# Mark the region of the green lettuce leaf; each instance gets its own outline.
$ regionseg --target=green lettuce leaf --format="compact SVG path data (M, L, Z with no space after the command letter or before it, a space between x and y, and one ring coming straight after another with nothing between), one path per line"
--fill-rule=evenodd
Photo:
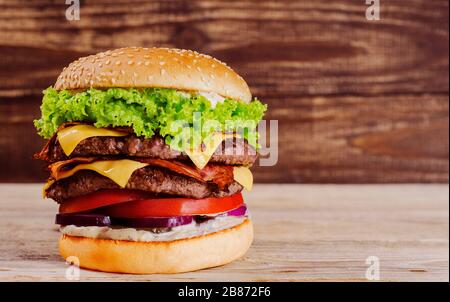
M185 139L197 134L202 140L214 131L225 131L236 130L242 133L246 139L256 134L256 126L263 116L268 106L255 99L249 103L240 102L230 99L226 99L212 108L210 101L203 96L193 93L187 93L173 89L150 88L144 89L133 89L111 88L104 90L100 90L92 88L83 92L73 93L66 91L57 91L51 87L45 90L41 109L42 117L33 123L41 136L48 139L53 135L62 123L75 121L92 123L97 127L106 127L127 126L132 128L137 135L149 138L158 133L164 137L169 144L175 136ZM202 124L200 131L193 131L198 130L193 120ZM256 146L253 139L248 142ZM204 125L210 125L209 129L205 129Z

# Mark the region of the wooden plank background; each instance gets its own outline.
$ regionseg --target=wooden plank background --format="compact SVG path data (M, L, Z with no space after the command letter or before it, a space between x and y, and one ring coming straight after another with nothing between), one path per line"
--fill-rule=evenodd
M80 56L122 46L159 46L187 48L210 54L228 63L247 80L254 95L269 105L268 119L279 119L279 161L275 167L257 167L254 174L258 182L376 183L397 182L448 182L449 129L448 18L448 0L381 1L381 20L368 22L365 18L366 5L364 0L308 1L115 1L109 0L81 1L81 21L66 21L64 1L5 1L0 0L0 182L30 182L43 180L42 164L31 160L32 153L40 149L43 142L35 133L32 122L38 116L42 90L52 84L63 67Z

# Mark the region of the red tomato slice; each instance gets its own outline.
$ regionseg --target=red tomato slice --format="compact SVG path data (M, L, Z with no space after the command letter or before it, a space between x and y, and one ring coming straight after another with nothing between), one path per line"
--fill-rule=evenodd
M102 190L92 193L72 198L69 199L60 204L59 213L72 213L81 212L101 207L115 204L125 202L142 199L152 198L153 194L144 191L127 189L109 189L107 190Z
M216 214L229 211L243 205L243 199L241 193L239 193L228 197L216 198L193 199L189 198L170 198L148 199L137 200L105 207L99 210L100 213L114 217L125 218L158 217L185 216L190 215L195 215Z

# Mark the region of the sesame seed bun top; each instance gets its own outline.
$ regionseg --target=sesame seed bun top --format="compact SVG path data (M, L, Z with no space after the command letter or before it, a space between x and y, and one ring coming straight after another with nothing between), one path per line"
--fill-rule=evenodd
M210 56L188 50L161 48L145 48L131 47L112 50L81 58L71 63L59 76L54 86L55 90L83 90L91 87L98 88L120 87L125 88L146 88L153 87L181 89L179 90L213 92L222 96L246 102L251 102L251 94L247 84L240 76L224 63Z

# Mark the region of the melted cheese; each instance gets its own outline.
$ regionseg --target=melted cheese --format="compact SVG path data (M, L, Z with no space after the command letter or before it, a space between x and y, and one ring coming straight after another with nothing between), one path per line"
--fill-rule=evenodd
M65 154L69 156L80 142L85 139L90 137L103 136L110 136L115 137L128 135L128 133L121 131L114 130L103 128L97 128L91 125L86 125L77 125L65 128L61 130L57 133L58 140Z
M236 135L232 134L214 133L204 142L205 147L203 151L200 145L198 148L192 149L187 148L185 151L194 164L198 169L203 169L207 164L214 153L219 146L225 139L234 137Z
M127 183L133 172L148 165L140 162L127 159L121 160L109 160L97 161L92 163L80 164L69 170L61 172L57 180L69 177L81 170L92 170L110 179L123 188ZM79 143L86 138L98 136L125 136L129 133L102 128L97 128L90 125L76 125L60 130L57 135L59 143L66 155L70 155ZM197 168L202 169L206 166L214 153L219 146L225 139L234 137L234 134L213 133L204 143L205 147L203 150L200 146L195 149L186 149L185 151ZM248 190L251 190L253 182L253 175L247 167L234 167L234 179ZM53 179L44 186L44 193L54 183Z
M234 180L243 186L246 190L250 191L252 190L253 182L253 177L252 173L249 169L249 168L242 166L238 166L233 168L233 172Z
M110 179L116 183L123 188L125 187L129 179L134 171L138 169L142 168L148 165L148 164L126 159L121 160L109 160L97 161L92 163L82 164L78 165L71 169L66 171L61 172L57 180L69 177L71 176L80 170L91 170L96 172Z
M42 198L46 198L46 193L47 189L51 187L55 181L54 179L49 179L45 184L42 189Z
M45 197L45 192L55 181L69 177L81 170L89 170L94 171L110 179L123 188L125 187L134 171L143 167L148 166L148 164L126 159L119 160L104 160L92 162L93 163L79 164L71 169L60 172L57 179L48 181L43 188L43 197ZM249 168L243 166L233 167L233 174L234 180L242 185L245 189L250 191L252 189L253 181L253 176Z
M83 125L77 125L65 128L57 132L58 141L66 155L69 156L80 142L89 137L104 136L119 137L128 135L128 133L120 131L103 128L97 128L91 125L81 124ZM205 167L216 150L225 139L234 137L235 135L231 134L215 133L205 140L205 147L204 151L200 146L198 148L192 149L187 148L185 151L197 168L202 169Z

